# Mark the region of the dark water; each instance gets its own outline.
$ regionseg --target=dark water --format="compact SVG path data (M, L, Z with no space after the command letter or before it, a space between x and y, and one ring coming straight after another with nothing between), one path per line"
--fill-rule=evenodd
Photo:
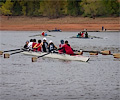
M88 63L76 61L65 61L56 59L44 58L39 58L37 62L31 62L31 57L33 56L28 56L21 54L19 54L11 55L9 59L4 59L2 54L0 57L0 100L120 100L120 59L113 58L113 56L111 55L102 55L100 54L96 56L91 56L87 53L82 54L85 56L89 56L90 57L90 61ZM93 36L102 37L103 39L94 38L92 39L72 39L68 37L74 36L78 33L76 32L60 32L56 33L48 32L47 34L55 36L56 37L47 37L48 41L52 39L57 47L61 39L68 40L72 47L77 50L81 49L86 50L111 50L112 53L116 52L114 53L120 52L120 33L118 32L89 32L89 35ZM37 37L29 37L29 36L37 34L38 34L42 33L38 31L0 31L0 50L7 50L21 48L25 42L25 41L30 39L31 38L41 39L44 37L35 36Z

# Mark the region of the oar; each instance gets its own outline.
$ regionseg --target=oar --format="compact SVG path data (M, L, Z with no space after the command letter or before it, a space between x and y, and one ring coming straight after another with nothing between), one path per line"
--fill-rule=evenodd
M89 52L91 56L92 55L98 55L98 53L105 55L111 55L111 52L109 50L101 51L91 51L79 50L75 50L73 51L77 51L81 52L79 51L84 52Z
M81 55L83 54L83 51L79 50L72 50L75 51L73 52L78 51L74 54Z
M108 50L100 51L85 51L83 49L82 52L89 52L90 55L98 55L98 53L105 55L113 55L115 59L116 58L120 58L120 53L116 53L110 54L112 53ZM76 51L80 51L82 50L73 50Z
M104 39L101 37L93 36L89 35L88 37L93 38Z
M99 53L105 55L111 55L111 52L109 50L101 51L84 51L83 49L83 52L89 52L91 54L95 54L93 53L98 54Z
M37 58L44 57L44 56L49 54L55 51L56 50L58 49L56 49L52 50L52 51L47 53L40 56L34 57L32 57L32 62L36 62L37 60Z
M46 55L50 54L52 52L48 52L50 53L47 53L43 55L35 57L32 57L32 62L36 62L37 60L37 58L44 57Z
M28 37L30 37L41 36L43 35L39 34L37 35L33 35ZM54 37L56 36L48 35L46 36L50 36Z
M22 49L13 49L13 50L1 51L0 50L0 54L1 56L4 52L8 52L20 50Z
M41 36L43 36L41 34L37 34L37 35L28 36L30 37Z
M9 54L7 53L4 54L4 58L10 58L10 54L11 55L19 53L24 52L23 50Z

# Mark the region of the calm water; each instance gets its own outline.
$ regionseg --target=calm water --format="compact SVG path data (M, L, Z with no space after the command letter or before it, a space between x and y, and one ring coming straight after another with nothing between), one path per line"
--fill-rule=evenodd
M85 62L73 61L65 61L56 59L44 58L39 58L37 62L31 62L31 57L33 56L28 56L21 54L19 54L11 55L9 59L4 59L2 54L1 56L0 54L0 100L120 100L120 59L116 59L112 57L114 56L108 55L102 55L100 54L96 56L91 56L87 53L82 54L85 56L89 56L90 57L90 61L86 63ZM89 32L88 35L104 38L102 39L95 38L91 39L80 39L70 38L68 37L74 36L79 32L59 32L57 33L47 32L47 34L55 36L56 37L47 37L47 41L48 41L52 39L56 46L58 46L61 39L68 40L71 46L75 49L80 50L78 49L89 50L111 50L112 53L116 52L114 53L120 52L120 33L118 32ZM0 31L0 50L7 50L20 48L24 45L25 41L30 39L32 38L41 39L41 41L43 37L38 36L34 37L28 37L34 35L42 33L38 31Z

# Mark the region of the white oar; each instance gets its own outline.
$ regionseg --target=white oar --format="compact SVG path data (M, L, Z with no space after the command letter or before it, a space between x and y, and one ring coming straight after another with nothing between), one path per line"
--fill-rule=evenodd
M4 52L8 52L20 50L22 49L13 49L13 50L1 51L0 50L0 54L1 56Z

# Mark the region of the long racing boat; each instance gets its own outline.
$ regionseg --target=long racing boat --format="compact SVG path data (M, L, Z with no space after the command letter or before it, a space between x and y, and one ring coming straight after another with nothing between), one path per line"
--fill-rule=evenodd
M53 53L49 53L37 52L29 51L25 51L23 52L22 53L22 54L35 56L39 57L39 56L43 57L54 58L64 60L72 60L77 61L88 62L90 58L88 57L87 57L80 55L73 55L75 56L66 54ZM44 57L44 55L45 55L45 56Z

